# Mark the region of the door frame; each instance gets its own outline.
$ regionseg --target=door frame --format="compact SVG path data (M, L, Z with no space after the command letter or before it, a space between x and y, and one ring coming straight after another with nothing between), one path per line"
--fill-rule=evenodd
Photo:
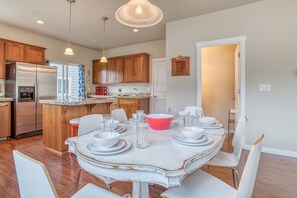
M165 58L160 58L152 59L151 62L151 75L152 73L151 78L151 97L150 108L150 112L153 112L153 107L154 109L153 105L154 99L154 69L153 64L157 62L165 62L165 64L167 60L166 56ZM166 77L167 79L167 74Z
M238 98L239 103L238 110L238 116L243 115L245 115L245 83L246 85L245 78L245 46L246 36L242 36L238 37L235 37L216 40L205 41L196 43L197 51L197 106L201 106L202 104L202 70L201 72L202 66L202 48L216 46L224 45L237 44L239 45L240 57L240 59L238 71L238 86L239 90L237 90L239 94L239 100Z

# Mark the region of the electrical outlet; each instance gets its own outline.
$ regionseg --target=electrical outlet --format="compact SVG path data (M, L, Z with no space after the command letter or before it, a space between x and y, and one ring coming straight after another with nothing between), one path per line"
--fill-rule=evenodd
M259 91L262 92L270 92L271 90L271 84L259 84Z

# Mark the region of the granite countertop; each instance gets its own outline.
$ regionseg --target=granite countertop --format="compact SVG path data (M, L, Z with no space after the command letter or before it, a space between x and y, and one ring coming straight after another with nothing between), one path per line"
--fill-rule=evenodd
M9 102L13 101L13 98L7 98L3 97L5 98L0 98L0 102Z
M88 96L91 98L125 98L140 99L144 99L149 98L152 96L149 94L138 94L132 95L134 94L128 95L124 95L120 96L114 95L96 95L92 94Z
M93 104L110 103L114 102L117 100L114 98L107 98L103 100L89 99L85 99L81 101L71 101L53 100L40 100L39 103L44 104L54 105L63 106L69 106L86 105Z

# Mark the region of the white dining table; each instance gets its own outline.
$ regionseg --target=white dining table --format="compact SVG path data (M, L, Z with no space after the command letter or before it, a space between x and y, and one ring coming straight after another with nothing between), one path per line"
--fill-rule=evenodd
M209 129L205 130L205 135L213 140L210 144L203 146L188 146L179 144L174 141L172 137L180 132L179 129L182 125L180 120L174 120L169 129L160 131L150 130L150 146L145 149L140 149L136 147L136 129L135 125L127 124L121 124L127 130L121 134L121 138L132 142L132 147L128 150L118 154L105 156L92 154L87 148L88 144L94 141L93 137L96 132L91 132L81 136L73 137L67 139L65 143L72 147L71 151L76 154L78 163L82 169L92 174L123 181L131 181L133 185L132 194L132 198L149 198L149 183L158 184L167 188L180 186L183 179L188 175L201 167L215 156L221 148L224 142L225 136L225 132L224 128L214 129Z

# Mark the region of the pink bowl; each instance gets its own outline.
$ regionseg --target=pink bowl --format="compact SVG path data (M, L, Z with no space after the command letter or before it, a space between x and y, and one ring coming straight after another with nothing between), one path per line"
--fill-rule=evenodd
M167 114L149 114L145 116L145 119L152 129L157 130L163 130L168 129L174 117L173 115Z

